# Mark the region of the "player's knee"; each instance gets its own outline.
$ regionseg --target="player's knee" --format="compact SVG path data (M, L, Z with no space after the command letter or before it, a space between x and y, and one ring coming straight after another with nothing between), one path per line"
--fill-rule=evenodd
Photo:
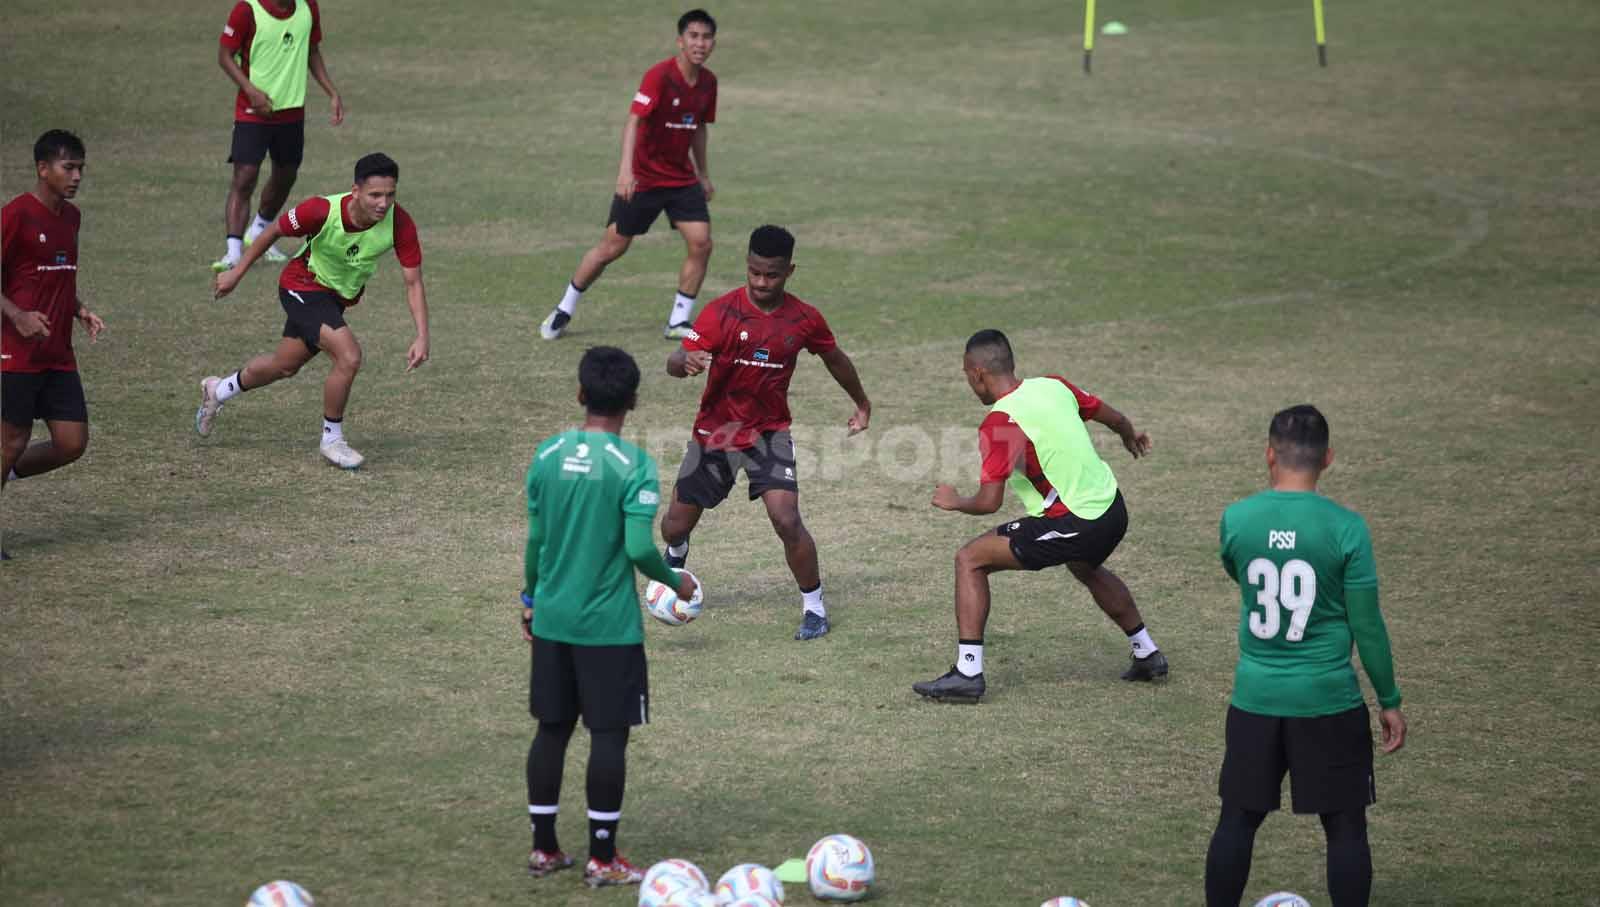
M257 185L259 174L259 165L241 165L235 167L232 183L234 190L246 194L253 193Z
M708 260L713 250L713 242L710 236L692 238L687 242L689 257L702 261Z
M973 572L981 569L983 564L974 546L969 545L963 547L957 551L954 561L957 572Z
M798 543L804 539L806 532L804 525L798 510L776 512L770 515L772 524L777 534L786 545Z
M1366 836L1366 823L1365 812L1362 808L1335 813L1324 813L1319 816L1329 842L1340 841L1359 841Z
M88 433L86 431L52 442L62 466L75 461L82 457L88 446Z

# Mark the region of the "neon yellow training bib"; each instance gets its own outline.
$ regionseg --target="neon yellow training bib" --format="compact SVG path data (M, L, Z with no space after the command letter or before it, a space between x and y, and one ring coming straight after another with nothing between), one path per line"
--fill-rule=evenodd
M288 20L277 18L263 8L259 0L247 0L254 16L255 32L249 55L249 81L269 96L274 112L304 107L306 92L312 18L308 3L298 0Z
M355 232L347 231L344 226L343 203L350 193L326 197L330 205L330 212L322 228L308 243L309 268L316 280L347 300L356 300L377 267L378 259L394 247L394 222L392 205L382 220L365 230Z
M1118 486L1110 468L1098 455L1079 412L1076 398L1067 386L1054 378L1029 378L994 404L990 411L1007 413L1032 443L1044 474L1054 490L1054 494L1073 514L1093 521L1103 515L1115 499ZM1053 500L1047 500L1024 474L1024 469L1017 468L1007 482L1031 516L1041 516Z

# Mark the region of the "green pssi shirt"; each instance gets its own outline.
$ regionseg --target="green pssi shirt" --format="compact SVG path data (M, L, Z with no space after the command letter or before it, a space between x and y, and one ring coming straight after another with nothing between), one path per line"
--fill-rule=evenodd
M1377 576L1368 527L1360 515L1314 492L1284 492L1268 490L1228 506L1220 523L1221 559L1225 570L1241 587L1240 654L1231 702L1238 709L1271 716L1306 717L1334 714L1364 703L1351 658L1353 640L1346 604L1347 590L1377 587Z
M625 522L629 519L653 520L659 504L658 472L655 462L641 449L613 434L572 430L547 439L537 449L525 479L529 517L539 520L543 542L538 557L538 575L532 632L539 638L579 645L625 645L643 643L642 611L635 586L634 569L625 552Z

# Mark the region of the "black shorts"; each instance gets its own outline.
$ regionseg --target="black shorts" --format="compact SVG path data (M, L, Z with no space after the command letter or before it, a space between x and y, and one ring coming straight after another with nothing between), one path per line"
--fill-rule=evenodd
M674 493L678 501L706 508L714 508L723 501L733 488L739 470L747 473L749 500L755 500L768 490L798 491L793 439L788 431L771 431L763 434L755 446L733 451L709 450L690 440L678 475Z
M1071 562L1083 562L1096 566L1104 562L1118 546L1127 529L1128 517L1122 494L1119 490L1107 511L1095 520L1087 520L1072 514L1061 517L1026 517L998 526L995 531L999 535L1009 538L1011 551L1026 570L1038 570Z
M270 154L274 167L298 168L303 159L304 143L304 119L295 122L271 123L235 122L233 132L229 163L258 165Z
M77 422L87 423L88 417L85 395L79 374L76 370L48 370L40 372L6 372L0 376L0 418L15 426L30 427L35 420Z
M581 716L586 726L593 730L621 729L648 722L649 696L646 658L643 645L584 646L535 638L532 645L530 681L530 714L542 722L565 723L574 722Z
M698 182L686 186L659 188L635 192L631 200L625 201L619 196L614 196L610 208L607 225L615 224L620 235L632 237L646 233L662 211L666 212L670 223L675 226L678 222L710 222L707 200L702 187Z
M1219 794L1225 805L1251 811L1269 812L1280 808L1282 778L1286 771L1290 774L1292 806L1294 813L1334 813L1362 809L1376 802L1372 737L1367 706L1361 705L1343 712L1317 717L1272 717L1229 707L1226 720L1226 749L1219 782Z
M320 351L320 331L323 324L336 331L347 326L343 314L346 305L336 294L284 289L280 287L280 303L286 313L286 321L282 333L283 337L301 339L313 354Z

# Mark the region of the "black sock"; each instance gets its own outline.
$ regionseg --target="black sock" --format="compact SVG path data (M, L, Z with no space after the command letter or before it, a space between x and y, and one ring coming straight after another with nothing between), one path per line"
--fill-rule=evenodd
M534 848L548 853L558 851L559 846L555 828L566 748L576 723L550 723L542 722L530 746L526 767L526 774Z
M1267 814L1263 812L1248 811L1224 805L1207 852L1204 884L1207 907L1238 907L1249 877L1255 833Z
M586 783L589 823L589 856L602 862L609 862L616 857L616 839L625 787L626 757L625 753L629 732L627 728L606 730L591 730L591 752L588 765Z
M1364 809L1355 809L1337 813L1320 814L1320 818L1327 836L1327 880L1333 907L1366 907L1369 901L1372 879L1371 855Z

